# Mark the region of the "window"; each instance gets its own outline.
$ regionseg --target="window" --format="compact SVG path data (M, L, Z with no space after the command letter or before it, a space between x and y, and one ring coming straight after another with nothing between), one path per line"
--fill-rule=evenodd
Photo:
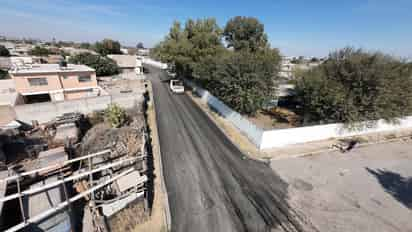
M48 85L48 82L46 78L29 78L28 80L30 85L33 86L41 86Z
M78 79L79 82L90 82L91 80L91 76L89 75L85 75L83 76L79 76Z

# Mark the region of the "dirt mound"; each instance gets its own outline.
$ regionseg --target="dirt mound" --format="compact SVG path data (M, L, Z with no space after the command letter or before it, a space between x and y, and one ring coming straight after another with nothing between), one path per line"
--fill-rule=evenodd
M82 140L81 151L82 156L93 153L101 151L105 149L112 149L115 156L124 155L134 155L141 152L141 149L143 142L141 129L135 127L127 126L119 128L112 128L106 123L100 123L95 126L88 131Z

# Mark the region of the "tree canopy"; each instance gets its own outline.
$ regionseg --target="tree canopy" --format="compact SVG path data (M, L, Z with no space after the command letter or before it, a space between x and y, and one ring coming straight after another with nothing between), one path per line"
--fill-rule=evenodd
M121 50L121 44L117 41L115 41L111 39L104 39L104 40L100 42L96 42L94 45L94 50L98 53L104 56L108 55L109 54L122 54Z
M10 52L9 51L5 46L1 45L0 46L0 56L3 57L8 57L10 56Z
M226 25L223 33L226 41L229 47L233 47L235 51L248 49L253 52L261 49L265 49L268 45L267 36L264 30L264 24L260 23L258 19L251 17L236 16L228 21Z
M8 77L8 71L0 69L0 80L5 79L9 78Z
M35 46L31 51L30 49L29 54L35 56L47 56L51 54L55 54L52 51L46 48L38 46Z
M194 20L188 19L183 28L179 22L174 22L165 39L152 50L152 56L172 65L179 76L191 78L218 97L227 104L241 113L254 114L262 105L267 100L272 96L273 80L277 73L280 61L280 56L277 49L270 49L263 27L257 19L240 17L240 20L246 19L247 25L243 28L235 23L240 21L231 19L226 27L229 34L235 34L237 30L253 30L257 33L247 33L234 39L226 37L214 18ZM233 52L225 47L224 39L237 45Z
M144 49L145 48L142 42L139 42L136 46L136 48L140 49Z
M83 53L70 57L69 61L70 63L79 64L83 64L91 67L95 69L96 71L96 76L107 76L114 75L119 73L119 69L115 61L107 57L99 56L101 55L96 55L89 53Z
M253 114L260 109L262 109L263 105L274 97L273 92L274 85L273 74L277 72L279 68L278 63L280 60L279 52L275 49L268 49L263 52L253 53L246 51L228 53L219 59L215 60L215 63L206 60L202 65L207 73L205 73L208 78L203 81L203 85L214 95L230 106L235 110L244 114ZM207 66L212 64L212 68Z
M302 76L296 80L296 92L298 101L301 102L305 117L307 122L340 122L352 124L357 122L381 119L391 120L398 117L409 115L412 111L412 67L400 60L378 52L366 52L360 49L345 48L330 54L328 60L319 66L302 74Z
M196 20L189 19L186 23L184 29L179 22L174 22L174 23L164 41L163 41L154 48L152 54L157 58L167 63L174 64L176 68L176 72L180 75L188 77L192 77L194 67L202 58L209 56L215 56L224 50L221 40L222 36L221 31L214 18L206 18L208 19Z

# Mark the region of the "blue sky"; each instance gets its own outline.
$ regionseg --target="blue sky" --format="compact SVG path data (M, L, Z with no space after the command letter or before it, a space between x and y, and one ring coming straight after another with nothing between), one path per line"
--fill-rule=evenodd
M284 0L257 0L253 1L235 0L211 0L207 1L189 0L91 0L87 1L75 0L0 0L0 34L23 37L32 37L50 40L54 37L58 40L93 41L109 38L116 39L127 45L134 45L141 40L146 46L152 46L163 38L174 20L184 21L188 18L196 18L215 17L222 27L230 17L239 15L256 17L264 24L272 46L280 48L281 52L286 55L295 55L320 56L327 55L329 51L346 46L352 46L364 48L370 50L380 50L398 56L412 58L412 0L314 0L310 1Z

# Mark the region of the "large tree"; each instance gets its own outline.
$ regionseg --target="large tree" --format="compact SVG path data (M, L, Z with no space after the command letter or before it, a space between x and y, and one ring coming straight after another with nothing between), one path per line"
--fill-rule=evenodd
M0 46L0 56L3 57L8 57L10 56L10 52L9 51L5 46L1 45Z
M51 51L51 50L44 47L39 46L35 46L32 50L29 51L29 54L35 56L47 56L51 54L55 54L55 53Z
M145 48L143 43L141 42L139 42L136 46L137 49L144 49Z
M117 41L115 41L111 39L105 39L101 42L96 42L94 46L94 50L98 53L104 56L108 55L109 54L122 54L121 50L121 44Z
M267 35L264 31L264 24L260 23L258 19L251 17L236 16L228 21L225 27L224 32L225 41L227 42L228 47L232 47L235 51L242 50L249 50L253 52L258 51L256 50L264 49L268 47Z
M331 122L340 122L352 124L357 122L381 119L392 120L395 118L405 116L412 113L412 68L405 63L395 58L378 52L372 53L350 48L346 48L330 54L328 60L316 68L308 71L296 80L296 92L298 100L301 102L306 121L326 123Z
M115 61L107 57L99 56L101 55L96 55L89 53L83 53L70 57L69 61L70 63L79 64L83 64L91 67L95 69L96 71L96 76L107 76L114 75L119 73L119 69Z
M268 49L257 53L253 53L248 51L234 52L230 52L219 58L205 59L199 66L204 68L197 71L206 78L202 79L203 86L207 88L210 92L235 110L243 114L252 115L262 108L265 102L273 98L274 83L273 78L279 69L280 56L277 49Z
M9 78L8 77L8 72L9 71L0 69L0 80L5 79Z
M174 65L178 74L189 78L193 77L193 69L200 60L208 56L215 56L224 50L224 48L221 42L222 38L222 32L217 24L215 19L211 18L199 20L188 20L183 29L179 22L174 22L174 23L165 39L154 48L152 52L152 56L170 64Z
M152 50L152 56L170 64L174 64L175 71L178 75L193 79L240 113L253 114L261 107L263 103L271 98L274 84L273 80L279 68L280 56L278 50L269 48L263 26L259 21L253 18L237 17L230 20L226 27L225 36L214 18L198 20L188 20L183 29L179 22L174 23L165 39ZM226 49L223 43L223 37L229 43L229 47L234 47L234 50ZM241 36L233 36L238 31L245 31L249 31ZM243 21L244 25L238 25Z

